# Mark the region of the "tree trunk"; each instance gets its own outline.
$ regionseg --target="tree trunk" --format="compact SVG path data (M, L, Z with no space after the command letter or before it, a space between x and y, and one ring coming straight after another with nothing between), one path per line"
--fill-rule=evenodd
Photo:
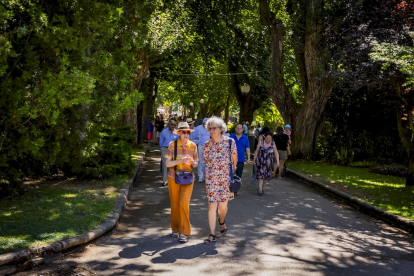
M409 157L409 161L407 175L406 182L405 186L414 186L414 150L413 150L410 142L407 138L407 133L406 129L403 125L403 120L402 116L404 116L403 113L407 112L409 125L411 129L411 134L414 129L413 122L412 108L410 108L407 102L403 103L403 101L400 96L401 88L397 87L398 92L397 94L400 101L397 101L396 106L396 112L397 126L400 139L404 149ZM409 111L403 110L404 105Z
M243 121L247 121L252 122L253 120L253 116L254 112L258 107L258 103L254 97L252 91L247 94L243 94L241 91L241 86L239 81L238 80L236 75L232 75L230 76L230 80L231 88L233 93L236 97L237 101L239 104L240 111L239 118L239 122Z
M225 123L227 124L229 120L229 114L230 110L231 98L230 93L227 98L225 110L225 114L224 119Z
M328 99L332 91L332 87L331 80L322 77L323 73L327 69L325 55L322 49L318 49L318 40L321 27L318 22L319 12L323 12L322 5L323 0L317 0L313 1L307 1L307 7L306 11L295 11L306 17L305 20L299 21L303 28L296 28L293 41L296 62L300 73L302 89L304 94L304 102L300 105L297 104L285 83L284 78L283 42L284 34L284 27L281 21L274 19L272 23L271 34L271 45L272 49L271 66L271 83L270 94L274 102L281 114L285 122L292 125L292 135L293 139L292 148L292 154L296 157L310 158L315 155L317 140L319 135L325 121L325 117L323 113Z
M144 80L141 90L145 97L145 99L143 102L142 124L142 128L143 140L145 140L148 136L148 126L150 118L154 119L153 116L153 108L155 100L155 96L153 96L153 93L155 85L155 79L153 74L151 74L150 78Z

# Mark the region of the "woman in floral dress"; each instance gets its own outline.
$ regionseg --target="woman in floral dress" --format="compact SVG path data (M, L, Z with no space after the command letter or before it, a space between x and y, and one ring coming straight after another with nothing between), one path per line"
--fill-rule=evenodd
M210 134L211 138L203 145L203 154L206 168L205 175L206 191L208 202L208 218L210 233L209 237L203 242L209 244L216 241L215 229L216 227L216 212L219 216L218 221L220 226L220 230L223 236L228 232L225 223L225 219L228 209L228 201L234 199L234 194L230 192L229 188L230 180L230 165L232 165L234 170L236 169L237 161L237 149L234 140L222 135L227 131L227 127L223 120L217 117L212 117L206 121L206 127ZM230 148L230 140L232 140L231 151Z
M265 138L256 149L253 162L256 167L256 177L259 181L259 191L258 195L261 196L265 194L265 187L266 183L265 179L269 180L275 175L276 169L279 164L279 155L276 148L275 144L272 139L272 135L271 132L266 132L268 133L264 134ZM273 173L272 170L272 162L274 164ZM277 162L273 162L275 157Z

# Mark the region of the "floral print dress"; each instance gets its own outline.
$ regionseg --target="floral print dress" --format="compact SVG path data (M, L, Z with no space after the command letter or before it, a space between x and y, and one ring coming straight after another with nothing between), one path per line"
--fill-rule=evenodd
M209 202L214 203L223 202L234 199L234 193L231 193L229 189L230 180L230 167L231 161L230 156L229 137L223 136L223 140L216 143L210 140L205 143L203 149L203 153L206 166L205 176L206 190L207 197ZM232 139L231 155L237 154L237 150L234 139Z
M271 180L272 176L272 165L274 161L275 155L273 147L274 143L272 140L270 147L265 147L264 142L263 140L262 140L256 161L255 166L256 164L256 179L264 179Z

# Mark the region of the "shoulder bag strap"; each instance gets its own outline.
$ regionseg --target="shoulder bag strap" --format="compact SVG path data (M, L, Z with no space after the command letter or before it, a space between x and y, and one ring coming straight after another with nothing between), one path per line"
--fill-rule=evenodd
M172 160L176 160L177 156L177 140L175 140L174 145L174 159ZM174 166L174 172L176 172L176 166Z
M231 180L234 180L233 173L232 157L232 148L231 150L232 144L232 140L230 137L229 141L230 157L230 174Z

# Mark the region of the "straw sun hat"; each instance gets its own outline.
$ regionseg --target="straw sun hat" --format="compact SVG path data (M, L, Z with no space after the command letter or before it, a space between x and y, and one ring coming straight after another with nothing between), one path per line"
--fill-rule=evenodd
M178 125L177 130L174 131L175 134L179 134L179 132L184 130L187 131L193 132L195 130L191 129L190 128L187 122L180 122Z

